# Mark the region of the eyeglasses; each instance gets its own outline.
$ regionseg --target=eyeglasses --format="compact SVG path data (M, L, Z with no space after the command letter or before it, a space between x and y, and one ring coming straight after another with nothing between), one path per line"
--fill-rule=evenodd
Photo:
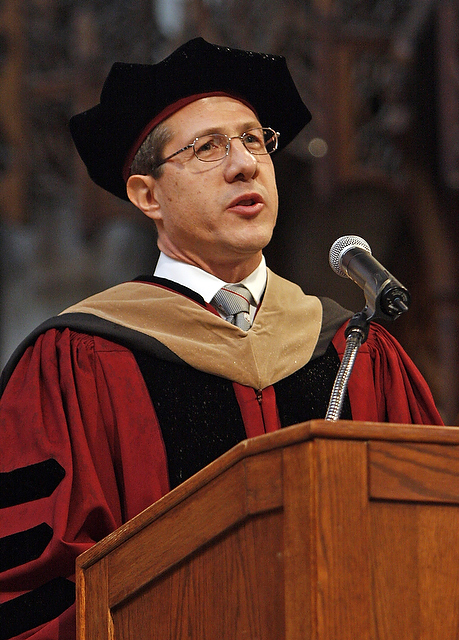
M278 141L279 133L270 128L253 128L239 136L234 136L230 137L224 134L218 133L212 133L201 136L195 138L193 142L175 152L156 164L154 168L158 167L177 155L187 150L192 148L197 159L203 162L214 162L222 159L229 154L231 141L235 139L240 139L248 152L254 155L265 155L273 153L278 148Z

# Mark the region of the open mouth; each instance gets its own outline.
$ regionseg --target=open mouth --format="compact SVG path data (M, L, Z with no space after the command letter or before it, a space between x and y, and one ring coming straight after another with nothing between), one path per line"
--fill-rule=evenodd
M253 193L255 194L247 194L235 199L230 205L230 208L245 207L252 207L256 205L263 205L263 200L260 195Z

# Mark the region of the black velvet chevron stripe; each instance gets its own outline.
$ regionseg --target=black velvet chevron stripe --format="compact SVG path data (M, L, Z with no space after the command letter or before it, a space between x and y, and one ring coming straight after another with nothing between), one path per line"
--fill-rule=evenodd
M52 620L60 615L75 602L75 584L64 578L56 578L44 585L28 593L0 605L0 640L7 640Z
M288 377L274 384L280 420L283 427L314 419L321 419L325 418L326 413L335 378L339 368L340 360L335 348L331 342L323 355L313 360ZM351 407L348 395L346 392L341 415L342 419L352 419Z
M40 557L52 538L53 532L52 528L45 522L35 527L0 539L0 572L25 564Z
M65 471L61 465L54 459L49 459L40 463L16 469L10 472L0 473L0 508L5 508L28 502L33 501L50 496L65 476Z
M149 353L135 351L133 352L146 383L160 423L168 460L169 478L171 489L178 485L231 448L246 437L244 424L231 381L194 369L188 365L178 365L155 358Z

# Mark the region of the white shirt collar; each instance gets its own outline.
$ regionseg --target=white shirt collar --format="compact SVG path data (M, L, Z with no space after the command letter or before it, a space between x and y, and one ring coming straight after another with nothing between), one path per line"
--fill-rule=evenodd
M154 273L155 276L165 278L187 287L200 295L206 302L210 302L216 293L224 284L229 284L198 267L178 261L161 252ZM251 274L241 281L247 288L253 296L256 306L260 303L262 297L266 286L267 275L265 259L263 255L260 264Z

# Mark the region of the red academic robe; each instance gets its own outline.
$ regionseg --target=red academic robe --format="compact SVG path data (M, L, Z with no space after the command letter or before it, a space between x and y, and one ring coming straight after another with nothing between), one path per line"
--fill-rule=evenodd
M51 328L41 334L28 346L11 374L1 399L0 422L1 454L0 479L5 479L3 495L0 486L0 543L7 552L0 570L0 639L69 640L75 636L75 619L73 586L75 557L81 553L169 491L168 462L160 425L151 397L132 350L120 342L68 328ZM353 418L357 420L428 424L442 424L426 382L398 343L381 327L374 325L357 358L349 386L349 398ZM241 370L233 384L247 437L258 435L281 427L273 384L251 386L243 383L248 372ZM313 347L305 359L314 358L315 347L326 326L321 304L313 300L310 331L316 331ZM286 285L271 276L266 306L277 327L274 310ZM345 346L344 325L334 334L332 344L341 358ZM294 348L287 342L280 347L288 367ZM202 327L189 339L198 341L211 329ZM114 319L101 304L97 309L98 317ZM202 305L198 312L206 323L211 314ZM212 332L220 327L220 317L209 320ZM231 336L243 336L244 332L230 325ZM40 486L40 471L46 471L46 486ZM179 358L199 357L186 351ZM322 329L314 329L318 313ZM169 350L176 344L166 341ZM20 492L13 489L23 482ZM93 307L81 313L94 313ZM10 493L18 496L11 502ZM210 369L220 365L211 362Z

